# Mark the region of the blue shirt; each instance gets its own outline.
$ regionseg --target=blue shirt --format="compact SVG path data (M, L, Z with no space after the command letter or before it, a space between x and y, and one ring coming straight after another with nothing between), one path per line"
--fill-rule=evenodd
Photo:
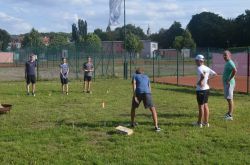
M69 70L69 67L67 63L64 63L60 65L60 67L62 71L63 76L67 77L69 75L67 74Z
M84 64L83 67L84 70L93 70L94 67L92 63L88 63L88 62ZM94 71L84 71L84 76L91 76L94 74L92 72Z
M134 74L132 78L132 82L135 81L136 81L136 94L147 93L151 93L149 86L150 85L150 81L147 75L143 74Z
M35 75L35 73L36 61L30 62L32 61L27 61L25 65L25 69L27 70L25 70L27 75Z

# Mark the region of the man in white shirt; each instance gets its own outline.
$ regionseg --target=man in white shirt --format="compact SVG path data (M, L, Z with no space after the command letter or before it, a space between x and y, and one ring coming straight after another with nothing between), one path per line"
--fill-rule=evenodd
M204 56L202 55L197 55L195 59L195 60L197 67L197 72L198 78L197 76L196 93L198 106L199 110L199 114L197 123L195 123L195 125L200 127L201 129L204 125L205 126L209 127L208 118L209 120L209 109L208 104L209 90L210 88L208 84L208 80L216 76L217 75L215 71L204 65Z

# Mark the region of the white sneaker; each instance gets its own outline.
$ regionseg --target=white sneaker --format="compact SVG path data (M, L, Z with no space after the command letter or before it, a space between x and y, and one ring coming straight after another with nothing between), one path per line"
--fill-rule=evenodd
M203 123L202 125L205 127L210 127L209 123Z
M233 117L231 115L227 114L226 114L224 118L226 120L232 121L233 119Z
M197 122L193 122L192 125L196 127L202 128L203 126L203 124Z

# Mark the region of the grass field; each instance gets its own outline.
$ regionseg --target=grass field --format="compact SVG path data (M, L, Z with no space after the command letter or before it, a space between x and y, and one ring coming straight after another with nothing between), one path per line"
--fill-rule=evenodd
M196 128L190 124L196 120L197 108L194 89L190 88L156 84L152 84L153 99L158 111L159 124L163 131L157 133L153 131L153 126L150 112L143 109L142 104L138 110L136 118L139 126L134 129L135 133L130 136L115 134L114 127L120 124L126 126L130 122L131 80L126 81L118 79L102 80L97 79L93 86L93 94L85 94L81 92L81 81L70 82L70 91L69 96L60 94L60 83L46 81L37 83L36 97L26 96L24 82L1 82L0 89L0 102L14 104L11 113L0 115L0 164L96 164L147 164L151 165L160 164L235 164L241 165L250 163L250 129L249 125L250 111L250 97L247 95L235 94L236 109L233 121L224 121L223 116L227 108L226 102L223 98L222 91L212 91L209 101L210 109L210 128ZM105 108L100 107L103 100L106 104Z

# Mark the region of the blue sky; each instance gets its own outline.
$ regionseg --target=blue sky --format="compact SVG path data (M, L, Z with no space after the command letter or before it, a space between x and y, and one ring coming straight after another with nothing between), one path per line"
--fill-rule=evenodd
M17 34L26 33L30 31L33 26L36 29L40 32L48 32L52 31L57 32L71 32L71 27L72 23L76 23L79 18L82 19L87 20L88 24L88 31L91 32L95 29L98 28L105 30L108 24L109 14L109 0L0 0L0 28L6 30L11 34ZM192 17L192 15L205 11L209 11L220 15L225 18L234 18L241 14L243 14L246 9L250 9L250 0L126 0L126 22L141 27L145 32L149 24L152 32L158 32L161 27L166 29L175 21L181 22L184 29ZM123 15L122 15L119 22L123 25Z

